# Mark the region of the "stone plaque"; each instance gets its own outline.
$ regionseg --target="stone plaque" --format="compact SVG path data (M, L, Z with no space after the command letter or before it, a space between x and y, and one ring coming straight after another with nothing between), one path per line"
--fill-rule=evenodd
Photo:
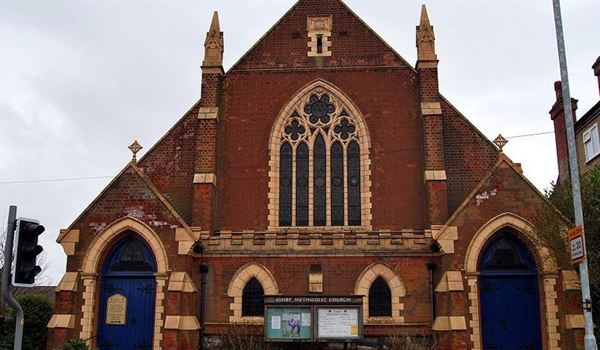
M111 325L126 325L127 298L120 294L115 294L108 298L107 302L106 311L106 324Z
M309 32L330 32L332 29L332 20L331 16L320 16L316 17L307 17L307 28Z

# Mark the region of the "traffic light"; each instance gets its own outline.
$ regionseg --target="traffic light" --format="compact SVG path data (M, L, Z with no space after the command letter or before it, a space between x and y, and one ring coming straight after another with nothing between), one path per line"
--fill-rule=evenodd
M15 258L13 266L12 284L16 286L28 287L33 286L35 280L35 276L41 272L41 267L36 265L37 256L43 251L43 247L38 245L38 236L46 230L37 220L22 218L17 219L17 228L15 242L16 242L15 253Z

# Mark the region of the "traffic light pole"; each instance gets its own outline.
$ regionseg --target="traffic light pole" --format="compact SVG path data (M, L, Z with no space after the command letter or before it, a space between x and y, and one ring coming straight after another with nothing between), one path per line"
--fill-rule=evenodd
M6 235L5 252L2 279L2 296L15 311L16 319L15 329L14 350L21 350L22 340L23 335L24 315L22 308L10 293L9 288L12 263L13 244L16 220L16 216L17 206L10 206L9 211Z

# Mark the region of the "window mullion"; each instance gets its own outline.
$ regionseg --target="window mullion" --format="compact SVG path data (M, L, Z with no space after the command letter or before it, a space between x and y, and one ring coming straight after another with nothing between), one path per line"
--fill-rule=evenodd
M331 226L331 215L332 217L331 205L332 201L331 200L331 157L332 153L331 146L332 143L328 136L326 140L326 144L325 148L326 150L326 155L325 160L326 164L325 168L326 174L325 184L326 206L326 226Z
M308 226L314 226L314 192L313 194L314 188L314 139L313 142L309 144L308 158L309 158L308 168L309 172L308 181L308 213L309 211L308 218Z
M348 213L349 201L348 192L349 188L348 177L348 156L347 145L343 145L343 161L344 169L343 173L344 195L344 207L343 205L344 211L344 225L348 225L349 227Z
M291 203L291 226L296 226L296 165L297 161L296 157L297 149L297 145L293 147L292 148L292 167L291 186L292 190Z

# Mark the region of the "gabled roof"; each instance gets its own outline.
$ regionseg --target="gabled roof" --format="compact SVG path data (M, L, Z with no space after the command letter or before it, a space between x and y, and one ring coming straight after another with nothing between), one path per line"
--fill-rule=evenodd
M555 207L549 202L548 198L544 195L523 175L521 171L510 158L503 153L500 153L499 159L496 163L490 170L488 173L470 193L464 200L463 202L448 219L444 225L444 227L451 226L453 221L468 207L471 201L483 188L486 183L503 164L508 165L527 185L529 187L551 208L556 211L556 214L563 218L566 223L570 221Z
M167 209L179 223L181 227L190 229L188 225L182 217L166 198L158 190L143 173L141 169L137 167L137 164L133 161L131 161L122 169L100 193L83 211L63 233L57 238L57 242L61 242L62 236L70 230L75 228L75 224L79 222L102 198L124 174L131 170L140 178L147 187Z
M578 131L583 127L592 119L598 116L600 116L600 101L598 101L595 105L590 108L584 115L575 122L575 130Z
M225 74L225 76L236 70L241 63L255 51L255 49L261 45L269 35L276 31L280 25L287 17L291 16L298 7L305 2L315 1L317 0L299 0L261 37L245 54L244 54L239 58ZM348 6L341 0L330 0L339 4L364 27L370 33L386 47L392 54L409 68L416 73L416 69L409 63L391 46L383 39L369 26ZM316 16L323 13L315 13Z

